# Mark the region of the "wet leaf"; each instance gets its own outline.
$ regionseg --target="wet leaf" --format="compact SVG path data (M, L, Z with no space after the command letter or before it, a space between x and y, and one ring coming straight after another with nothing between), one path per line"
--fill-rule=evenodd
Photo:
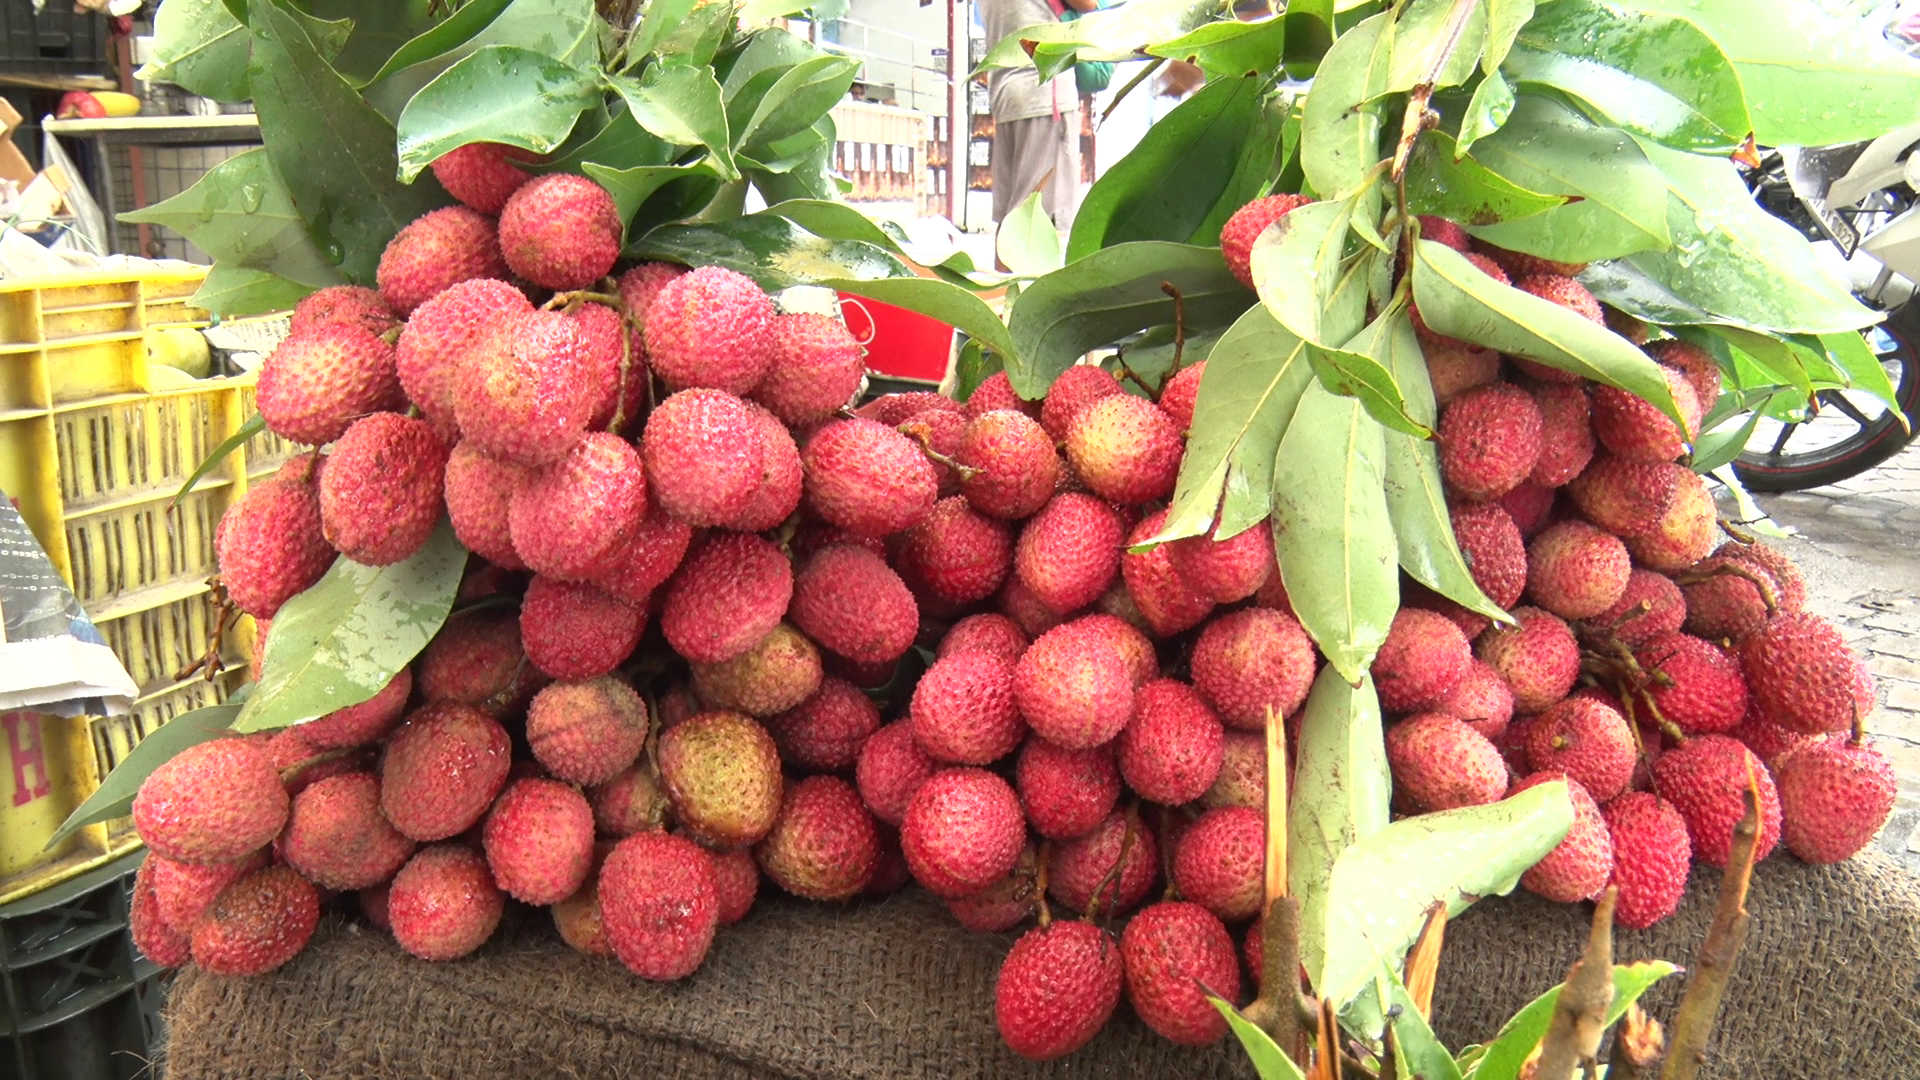
M223 102L241 102L249 98L247 70L251 42L249 31L226 7L222 0L173 0L154 14L153 58L137 72L137 78L172 83L192 93Z
M613 169L590 163L583 165L584 174L596 181L612 195L622 222L630 221L651 196L672 182L693 177L708 177L718 181L718 176L705 159L692 165L678 166L645 166L628 169Z
M122 222L155 224L170 227L225 266L265 271L313 289L343 282L338 269L314 244L299 210L264 148L252 148L218 164L186 190L160 203L120 215Z
M629 243L624 254L636 260L663 259L693 266L719 265L754 278L765 288L775 291L797 284L815 284L831 280L912 277L912 271L885 249L863 241L829 239L812 234L785 217L768 211L704 224L664 226L643 234Z
M1487 43L1480 61L1482 72L1492 80L1522 28L1533 18L1536 8L1534 0L1488 0Z
M1510 118L1516 102L1511 85L1496 71L1487 75L1475 89L1462 119L1460 132L1454 150L1456 158L1466 154L1481 139L1500 129Z
M1830 361L1844 373L1851 385L1876 397L1897 413L1900 409L1895 388L1879 358L1860 333L1832 333L1818 335L1818 340Z
M1307 94L1301 134L1301 163L1307 180L1323 198L1341 197L1358 189L1380 159L1382 107L1377 100L1387 92L1388 66L1394 39L1394 21L1389 13L1371 17L1340 36L1321 62L1322 71Z
M1438 89L1463 84L1479 65L1487 34L1487 5L1485 0L1475 0L1457 34L1453 33L1454 8L1462 0L1410 0L1398 16L1386 89L1403 92L1430 78ZM1450 50L1442 64L1436 69L1442 50Z
M421 33L395 51L369 81L369 86L398 71L446 54L468 41L485 29L508 7L510 0L470 0L446 19Z
M1331 665L1320 672L1302 709L1288 828L1289 889L1301 904L1301 962L1316 985L1326 960L1328 893L1336 860L1350 845L1388 826L1391 778L1386 758L1378 699L1370 677L1364 675L1358 688L1348 684Z
M416 93L403 110L398 123L398 156L403 178L410 181L434 160L458 146L478 142L507 144L545 155L564 144L583 111L599 103L603 92L597 76L516 46L486 46L459 61Z
M220 704L193 710L176 717L146 735L112 771L89 797L69 815L48 841L44 850L49 850L82 827L127 816L140 786L151 773L185 749L221 736L230 728L241 709L238 704Z
M1486 1046L1472 1075L1473 1080L1516 1080L1526 1059L1539 1044L1549 1027L1561 987L1556 986L1532 1001L1508 1020L1494 1040ZM1680 971L1675 965L1661 960L1614 966L1614 998L1606 1013L1605 1025L1610 1026L1618 1021L1632 1004L1657 982Z
M316 585L288 600L275 615L260 682L233 725L242 732L272 729L310 719L372 698L429 643L450 611L468 556L443 520L424 547L409 559L387 567L368 567L340 557Z
M642 127L670 143L680 146L707 146L724 180L739 178L719 84L710 69L682 64L651 64L638 79L621 76L609 77L609 81L626 102L629 110Z
M190 299L190 304L216 315L226 317L286 311L312 291L312 287L291 281L267 271L216 263Z
M735 133L736 145L745 153L752 155L779 140L807 130L845 96L860 66L856 60L838 56L820 56L797 64L780 75L755 108L743 127Z
M996 235L996 251L1001 262L1017 276L1036 277L1060 268L1064 262L1059 233L1050 217L1043 208L1041 192L1036 191L1008 213L1000 223Z
M1204 24L1172 40L1148 46L1145 51L1150 55L1196 64L1210 76L1225 77L1254 75L1265 76L1278 65L1286 39L1286 25L1284 17L1272 17L1253 21L1223 20Z
M1544 195L1521 188L1470 157L1460 157L1452 137L1441 131L1427 132L1411 154L1406 180L1409 209L1418 214L1431 214L1464 224L1483 224L1523 218L1566 204L1565 196Z
M1383 641L1398 606L1398 572L1394 538L1384 492L1384 431L1357 400L1335 396L1316 381L1305 390L1276 452L1271 510L1280 571L1293 609L1332 667L1350 682L1358 683Z

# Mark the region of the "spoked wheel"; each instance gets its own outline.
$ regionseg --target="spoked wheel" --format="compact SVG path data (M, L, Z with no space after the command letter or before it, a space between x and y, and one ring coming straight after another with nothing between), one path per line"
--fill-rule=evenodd
M1799 490L1839 482L1881 464L1905 447L1912 438L1892 409L1876 398L1856 390L1819 391L1817 415L1802 423L1784 423L1763 417L1733 467L1740 479L1751 491ZM1896 399L1914 427L1920 430L1920 306L1910 303L1884 323L1863 332L1895 389Z

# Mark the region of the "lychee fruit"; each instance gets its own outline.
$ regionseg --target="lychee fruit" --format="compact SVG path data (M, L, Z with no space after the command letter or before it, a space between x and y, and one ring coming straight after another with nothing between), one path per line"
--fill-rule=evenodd
M1655 677L1644 692L1663 716L1689 735L1725 732L1740 723L1747 711L1749 689L1739 661L1716 645L1688 634L1672 634L1650 641L1635 652L1639 665Z
M989 612L967 616L954 624L942 638L935 655L941 657L961 652L982 652L1001 657L1011 662L1016 662L1029 644L1029 639L1013 620L1004 615Z
M788 558L768 540L745 533L714 533L691 554L667 586L661 613L661 628L676 652L694 663L717 664L749 652L775 629L795 592L795 579Z
M1482 500L1497 498L1527 479L1541 454L1542 422L1540 409L1525 391L1509 384L1497 383L1462 393L1442 411L1437 431L1441 471L1450 489L1467 499Z
M1713 551L1714 556L1737 558L1758 565L1769 574L1779 587L1777 599L1780 610L1788 612L1799 612L1804 606L1806 598L1804 580L1799 570L1789 557L1779 550L1760 543L1728 540Z
M902 849L915 879L936 895L947 899L960 898L983 889L1012 870L1025 840L1026 826L1015 791L1001 777L976 767L942 769L921 785L909 801L901 828Z
M337 285L319 289L309 294L296 303L289 319L289 335L300 335L324 325L342 324L358 326L377 335L385 334L401 321L375 289L354 285Z
M435 177L447 191L462 203L486 215L499 215L511 195L533 178L531 174L517 167L515 163L535 163L541 160L539 156L521 148L498 143L478 142L459 146L435 159L430 166Z
M576 784L591 786L608 782L634 763L643 748L650 721L645 703L632 688L611 676L585 680L556 682L536 693L527 712L526 734L535 758L555 777Z
M879 710L867 696L850 683L840 678L824 677L816 691L799 704L768 719L764 723L779 749L783 760L808 770L843 771L855 766L867 741L880 727Z
M948 910L962 926L976 933L1003 933L1014 928L1034 913L1036 906L1036 854L1032 845L1025 846L1013 870L1006 876L984 890L966 897L945 901Z
M511 612L481 610L454 613L422 653L416 672L416 686L423 701L448 701L469 705L498 718L520 711L548 678L526 661L517 615Z
M1200 799L1200 806L1209 809L1226 806L1242 806L1264 811L1266 803L1266 748L1263 734L1249 731L1229 730L1224 735L1222 765L1214 784Z
M918 606L903 581L882 558L859 546L842 544L825 547L808 559L794 579L790 618L822 647L850 660L865 663L885 663L895 660L911 646L919 627Z
M928 513L938 496L937 477L923 451L898 430L873 421L856 418L830 422L809 437L802 451L806 502L825 520L858 535L881 537L909 529Z
M1222 227L1220 240L1223 256L1230 270L1241 283L1250 289L1255 287L1250 266L1251 251L1254 244L1267 227L1294 209L1313 201L1304 195L1283 193L1258 198L1243 205L1231 215Z
M1155 679L1138 688L1133 717L1118 738L1118 766L1129 787L1146 799L1171 807L1195 801L1211 787L1218 776L1224 753L1224 731L1220 720L1192 687L1171 679Z
M811 775L788 787L779 813L771 829L752 852L764 873L785 891L807 899L831 901L849 899L868 886L878 860L878 842L874 822L854 788L839 777Z
M492 219L466 206L447 206L426 213L401 229L384 248L375 272L380 295L395 312L406 317L427 300L456 283L478 278L506 279L509 275Z
M139 953L162 968L175 968L183 966L192 960L190 934L175 929L161 914L151 875L153 863L151 859L142 864L136 872L129 908L129 935Z
M415 849L415 842L397 831L380 812L379 780L369 772L350 772L318 780L292 799L290 819L282 840L281 852L286 862L318 886L337 890L357 890L388 880L404 865Z
M756 387L766 375L776 355L772 332L776 312L772 300L750 278L722 267L708 265L673 279L660 288L647 309L645 325L646 346L652 368L672 389L709 388L743 396Z
M472 352L482 346L497 348L502 330L513 317L533 311L525 294L508 282L484 278L457 283L422 303L404 324L394 351L397 374L408 399L421 409L423 415L447 438L457 434L456 387L460 371L477 357Z
M646 605L652 592L666 582L680 566L692 542L693 529L672 517L655 504L624 542L608 554L605 567L592 581L601 589L636 605Z
M1506 680L1512 692L1516 714L1534 714L1567 696L1579 675L1580 649L1570 627L1559 617L1535 607L1522 607L1514 609L1515 626L1495 625L1476 641L1476 654Z
M647 509L645 475L639 455L631 444L613 433L592 433L581 439L561 458L527 474L512 495L509 518L512 549L535 573L567 581L588 581L609 567L612 555L640 523Z
M1590 420L1591 404L1586 388L1579 384L1543 383L1532 387L1530 391L1542 414L1542 450L1529 477L1531 482L1549 487L1562 486L1579 474L1591 460L1595 450L1595 439Z
M911 722L902 720L881 727L865 740L859 751L855 777L863 802L879 820L897 827L903 823L908 805L915 793L940 768L914 740Z
M510 510L516 490L526 481L528 470L498 461L479 451L473 443L463 441L452 448L444 473L444 500L455 535L469 551L504 569L517 570L526 568L511 539Z
M1623 643L1636 648L1664 635L1678 632L1687 615L1687 607L1680 588L1668 576L1637 567L1630 571L1626 588L1616 603L1590 620L1593 625L1608 629Z
M1498 750L1481 734L1455 717L1437 713L1424 713L1405 719L1388 730L1385 742L1388 761L1393 777L1396 798L1420 813L1491 803L1501 798L1508 788L1508 770Z
M1263 728L1268 707L1283 716L1289 715L1303 703L1317 669L1313 644L1295 617L1272 609L1255 607L1235 611L1214 619L1202 630L1194 648L1191 664L1193 685L1218 713L1225 724L1249 730Z
M1450 508L1450 517L1456 540L1473 578L1487 598L1502 608L1510 608L1520 599L1526 583L1528 571L1526 547L1520 530L1499 503L1461 503Z
M1069 840L1088 834L1101 824L1113 810L1120 793L1120 776L1112 749L1103 745L1079 750L1062 748L1039 737L1029 739L1021 750L1015 769L1015 782L1027 820L1038 834L1052 840Z
M990 597L1004 582L1012 567L1014 542L1007 524L977 512L963 497L942 498L922 520L903 535L895 557L895 565L904 578L943 601L965 606Z
M1004 520L1016 520L1032 516L1054 496L1063 467L1051 437L1042 426L1021 412L1005 410L980 414L963 428L960 445L953 457L962 468L960 484L962 494L979 513Z
M444 470L449 450L427 422L393 413L376 413L354 422L336 442L321 474L318 491L323 531L327 540L347 558L367 566L386 566L406 560L425 546L439 520L443 504Z
M487 862L498 887L522 902L539 905L554 904L577 892L593 866L594 819L588 799L570 784L548 779L524 778L508 783L486 818L482 836Z
M1371 669L1383 708L1393 712L1411 712L1429 708L1457 686L1473 657L1465 635L1447 617L1421 609L1403 608L1395 617Z
M696 692L709 707L742 712L755 717L769 717L799 706L819 689L822 678L820 655L813 643L792 627L784 623L776 626L763 640L740 655L716 664L691 665Z
M1562 773L1579 782L1594 799L1605 801L1625 791L1633 775L1638 750L1626 720L1617 709L1592 698L1572 697L1550 706L1528 725L1528 759L1533 769Z
M1264 896L1266 829L1263 811L1235 806L1207 810L1181 834L1174 848L1172 875L1181 896L1206 908L1222 920L1230 922L1251 918L1260 911Z
M593 787L588 793L598 835L622 837L641 831L661 829L669 808L668 801L658 777L650 767L638 765L622 771L606 783Z
M600 876L599 893L603 921L617 957L633 973L648 980L665 981L686 977L698 968L705 959L719 921L718 886L712 856L691 841L665 832L641 832L623 839L607 857Z
M258 975L273 971L297 955L310 940L319 919L318 895L313 885L288 866L272 866L251 872L226 886L191 931L191 950L194 963L211 974L226 976Z
M997 371L983 380L965 400L965 415L970 420L988 412L1003 410L1019 411L1031 417L1037 417L1040 409L1040 402L1023 400L1013 389L1010 380L1005 371Z
M591 873L580 889L574 895L554 904L550 908L557 931L568 946L583 954L610 958L614 956L611 943L607 936L599 905L597 873Z
M720 850L743 848L759 841L772 826L781 806L782 781L777 747L763 727L749 717L737 713L715 711L702 713L664 731L658 738L657 757L661 779L679 821L692 836L706 844Z
M761 872L751 851L741 850L711 855L715 877L720 926L731 925L738 922L748 914L758 894Z
M462 435L491 457L513 464L536 467L563 457L583 436L599 400L586 344L575 321L555 311L533 311L514 315L494 325L472 347L453 380L454 413Z
M1071 1054L1091 1041L1106 1024L1119 1000L1124 982L1120 947L1105 930L1084 922L1056 921L1026 932L1014 943L995 980L995 1017L1000 1036L1012 1051L1034 1061L1049 1061Z
M510 764L511 741L503 728L489 716L473 708L449 702L435 702L415 710L393 734L380 764L381 811L399 832L415 841L428 842L457 836L479 821L505 782Z
M1556 902L1571 903L1590 898L1604 889L1614 869L1614 854L1610 832L1593 795L1576 779L1550 768L1525 777L1514 784L1511 794L1557 780L1565 783L1573 809L1573 821L1564 839L1521 876L1521 884L1530 891Z
M1210 993L1231 1002L1240 999L1240 966L1234 942L1219 919L1202 906L1191 902L1169 901L1150 906L1131 919L1122 933L1120 949L1125 969L1128 997L1138 1015L1155 1031L1179 1045L1202 1046L1213 1042L1226 1032L1226 1021L1209 1000Z
M1466 671L1453 689L1435 701L1430 710L1455 716L1490 740L1496 740L1507 728L1513 715L1513 696L1504 679L1485 662L1476 658L1469 661Z
M728 527L747 532L757 532L775 528L792 516L802 499L804 476L798 450L787 428L769 412L750 402L748 407L756 423L762 454L762 478L753 495L742 510L724 523Z
M515 274L545 289L563 290L586 288L608 275L617 259L624 225L612 197L604 188L586 177L569 173L550 173L531 179L511 194L499 212L499 249L507 265Z
M1657 529L1675 500L1678 488L1687 470L1675 464L1642 462L1602 453L1566 487L1578 509L1588 520L1614 535L1628 538Z
M1777 604L1779 590L1770 573L1757 565L1741 560L1714 556L1703 559L1689 569L1685 584L1680 586L1685 599L1685 628L1691 634L1704 638L1737 643L1764 627Z
M1652 768L1655 793L1673 805L1685 820L1695 857L1711 865L1724 867L1730 855L1734 829L1745 814L1743 795L1751 777L1758 791L1761 816L1754 857L1757 862L1773 850L1781 834L1781 809L1774 781L1760 760L1735 739L1722 735L1697 736L1661 753Z
M1161 871L1159 851L1151 829L1135 815L1115 810L1090 832L1055 846L1049 870L1048 891L1061 905L1086 914L1097 901L1100 914L1116 915L1131 909L1144 899Z
M594 404L588 423L588 429L623 431L632 428L644 410L649 372L642 336L619 312L604 304L589 302L568 313L581 337L584 373L595 387Z
M1686 452L1687 444L1698 432L1701 412L1697 399L1684 375L1662 367L1662 373L1686 426L1682 428L1650 402L1628 391L1605 385L1596 386L1593 398L1593 427L1598 440L1614 455L1629 460L1653 463L1670 462Z
M1046 632L1029 647L1015 667L1013 692L1021 715L1038 735L1068 749L1083 749L1102 744L1117 735L1133 715L1134 686L1123 656L1115 649L1091 643L1089 637L1068 624Z
M236 861L220 863L187 863L150 852L140 871L146 876L159 917L169 926L187 936L224 888L239 878L268 864L269 849L261 848Z
M1625 544L1613 535L1581 521L1562 521L1543 530L1528 544L1528 597L1541 607L1567 619L1583 619L1605 611L1624 593L1632 563Z
M1124 505L1137 505L1167 496L1173 491L1184 449L1179 429L1151 401L1120 393L1090 403L1074 414L1065 443L1066 456L1087 488L1097 495Z
M1206 363L1204 359L1183 367L1169 376L1160 389L1157 404L1172 422L1177 433L1184 434L1190 430Z
M1496 501L1508 515L1523 537L1532 537L1554 519L1559 490L1524 482Z
M284 602L315 584L332 565L337 553L324 535L316 484L310 477L277 476L253 485L222 514L213 540L222 583L228 597L238 608L258 618L270 619Z
M1176 563L1176 547L1185 541L1155 545L1143 551L1124 550L1120 558L1120 569L1126 593L1148 628L1155 636L1164 638L1183 632L1203 622L1215 609L1215 599L1189 582ZM1143 518L1127 537L1127 548L1138 546L1158 535L1164 527L1168 511L1162 508ZM1212 584L1224 584L1225 576L1214 578L1204 571Z
M689 268L678 264L662 262L643 262L625 271L618 280L618 291L629 319L636 328L644 330L648 311L653 301L668 283L690 272Z
M1786 754L1775 769L1783 821L1783 838L1789 850L1806 862L1818 864L1836 863L1853 856L1869 844L1890 816L1898 792L1893 766L1877 748L1860 742L1829 739L1810 743Z
M1627 547L1637 563L1650 569L1673 573L1686 569L1708 555L1719 532L1715 505L1704 478L1685 468L1674 474L1675 486L1673 501L1651 529L1626 538Z
M913 690L909 714L916 742L936 761L952 764L987 765L1011 753L1027 733L1013 697L1013 663L984 653L962 653L935 661L922 676Z
M638 643L645 620L645 611L591 585L535 576L522 601L520 627L527 659L543 673L558 679L590 679L611 673L631 654Z
M1692 853L1685 820L1669 802L1649 792L1627 792L1601 806L1613 847L1613 869L1608 883L1619 889L1614 918L1622 926L1641 930L1673 914L1685 893Z
M675 519L695 527L719 525L732 521L751 506L765 476L760 427L748 405L733 394L711 389L691 389L669 396L649 414L640 445L651 497Z
M269 431L295 442L317 446L336 441L354 420L369 414L403 408L405 401L397 374L394 348L370 330L355 324L326 324L287 338L275 348L261 368L256 389L256 404Z
M237 861L274 838L289 819L290 802L265 747L248 739L222 738L192 745L158 767L143 781L132 802L131 814L142 839L154 853L184 862L213 863Z
M765 339L770 362L763 377L753 390L752 397L787 424L798 426L827 418L853 398L858 391L865 371L864 351L840 319L818 314L776 314L769 323Z
M1206 534L1183 538L1167 544L1174 567L1183 581L1194 590L1221 604L1233 603L1254 595L1276 571L1271 525L1263 521L1224 540L1217 539L1217 527Z
M1067 439L1072 421L1081 409L1097 400L1124 392L1114 376L1098 365L1080 364L1068 368L1055 378L1041 404L1040 423L1054 443L1062 443Z

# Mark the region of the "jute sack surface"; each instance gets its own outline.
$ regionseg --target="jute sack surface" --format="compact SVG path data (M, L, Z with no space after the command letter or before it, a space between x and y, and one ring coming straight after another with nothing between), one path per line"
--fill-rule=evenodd
M384 934L332 921L300 958L270 977L231 979L185 971L170 994L169 1077L444 1077L450 1080L552 1077L816 1078L1251 1077L1229 1040L1202 1051L1176 1047L1148 1032L1124 1007L1095 1043L1064 1061L1038 1066L1011 1056L996 1037L992 1009L993 979L1009 939L969 934L926 894L914 890L881 903L843 909L766 899L746 922L722 931L705 966L689 980L665 986L634 980L614 963L578 956L559 942L543 912L526 912L477 955L448 965L407 958ZM1747 1080L1902 1075L1920 1058L1920 880L1870 853L1835 868L1813 868L1781 856L1761 864L1750 903L1754 922L1705 1076ZM1583 942L1589 907L1548 904L1524 894L1484 902L1449 928L1435 1022L1450 1046L1486 1039L1519 1006L1559 980ZM1711 917L1710 882L1699 880L1679 916L1649 931L1620 933L1619 959L1664 958L1689 963ZM1669 1018L1680 979L1650 1001Z

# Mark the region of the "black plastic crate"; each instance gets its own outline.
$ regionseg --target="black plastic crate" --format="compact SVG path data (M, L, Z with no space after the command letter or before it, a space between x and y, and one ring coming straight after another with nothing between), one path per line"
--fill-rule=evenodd
M11 74L68 75L99 75L108 72L107 43L110 34L106 15L98 13L79 13L72 11L72 0L46 0L43 11L35 12L31 0L0 0L0 72Z

